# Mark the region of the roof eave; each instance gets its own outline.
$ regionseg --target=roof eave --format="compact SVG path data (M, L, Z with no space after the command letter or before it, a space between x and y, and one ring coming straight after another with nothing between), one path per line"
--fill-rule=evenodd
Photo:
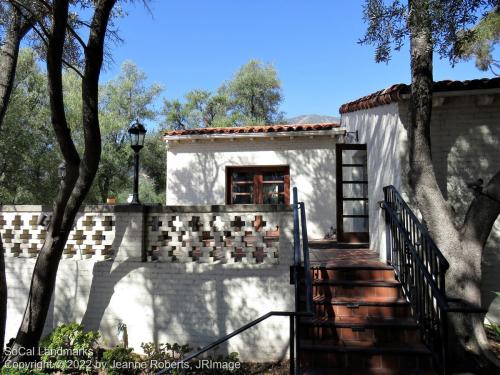
M205 140L213 140L220 139L218 140L241 139L265 139L272 140L276 138L320 137L329 136L336 136L345 134L346 130L345 128L340 126L335 128L327 130L290 131L282 132L242 133L205 134L201 135L200 134L192 135L166 135L162 138L167 142L172 141L182 141Z

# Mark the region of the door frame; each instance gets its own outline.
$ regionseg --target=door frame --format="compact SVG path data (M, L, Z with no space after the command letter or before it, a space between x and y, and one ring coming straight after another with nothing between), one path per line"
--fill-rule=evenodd
M343 180L342 178L343 168L342 157L342 151L347 150L367 150L367 144L358 144L338 143L336 146L336 192L337 214L337 242L344 243L369 243L369 232L344 232L343 227L343 220L345 216L343 213L343 204L344 200L343 193ZM364 217L368 219L370 215L349 215L349 217ZM359 183L368 184L368 181L363 181ZM368 197L366 197L365 200L368 201ZM354 166L351 163L350 166Z

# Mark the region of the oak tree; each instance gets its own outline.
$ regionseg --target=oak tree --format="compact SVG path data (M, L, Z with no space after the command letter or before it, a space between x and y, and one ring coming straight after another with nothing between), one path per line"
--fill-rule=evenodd
M474 26L480 17L492 11L497 3L492 0L410 0L406 3L399 0L387 2L380 0L367 0L364 9L364 19L369 24L365 35L360 42L374 45L376 49L375 58L377 62L390 60L392 49L400 50L408 37L410 45L411 89L410 106L411 110L410 147L410 184L414 192L418 207L432 236L451 265L446 276L447 296L461 299L476 307L481 307L481 263L483 250L494 223L500 212L500 172L495 175L473 199L463 222L455 225L453 211L440 189L437 182L431 154L430 127L432 108L433 68L433 54L437 53L453 62L460 57L456 55L456 47L463 32ZM471 354L485 366L499 363L490 352L482 321L482 314L450 314L456 338L454 349L461 354ZM454 364L461 365L461 361L456 360ZM466 358L460 355L455 358Z

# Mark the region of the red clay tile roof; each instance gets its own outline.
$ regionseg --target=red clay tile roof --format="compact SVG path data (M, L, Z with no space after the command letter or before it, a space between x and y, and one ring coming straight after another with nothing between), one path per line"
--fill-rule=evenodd
M226 127L204 128L165 131L167 132L163 133L167 136L178 136L201 135L224 134L237 134L260 133L287 132L312 131L329 130L340 127L340 123L319 123L317 124L302 124L280 125L257 126L237 127Z
M341 114L375 107L388 104L402 100L404 95L410 93L410 86L406 84L396 84L386 89L381 90L353 101L344 104L340 107L339 111ZM447 80L434 82L433 92L461 91L500 88L500 77L497 78L487 79L488 78L462 81L457 81Z

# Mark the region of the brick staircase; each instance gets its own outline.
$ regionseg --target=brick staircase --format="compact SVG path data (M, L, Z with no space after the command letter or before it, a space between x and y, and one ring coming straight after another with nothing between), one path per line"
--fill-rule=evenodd
M396 280L393 268L378 261L376 254L364 249L336 249L328 262L324 259L314 262L314 253L312 253L311 271L313 282L313 308L315 316L311 318L302 318L299 326L301 338L299 356L303 375L336 374L375 374L386 375L433 374L431 353L421 342L417 323L412 317L409 303L403 297L400 283ZM316 250L317 254L325 254L325 250Z

